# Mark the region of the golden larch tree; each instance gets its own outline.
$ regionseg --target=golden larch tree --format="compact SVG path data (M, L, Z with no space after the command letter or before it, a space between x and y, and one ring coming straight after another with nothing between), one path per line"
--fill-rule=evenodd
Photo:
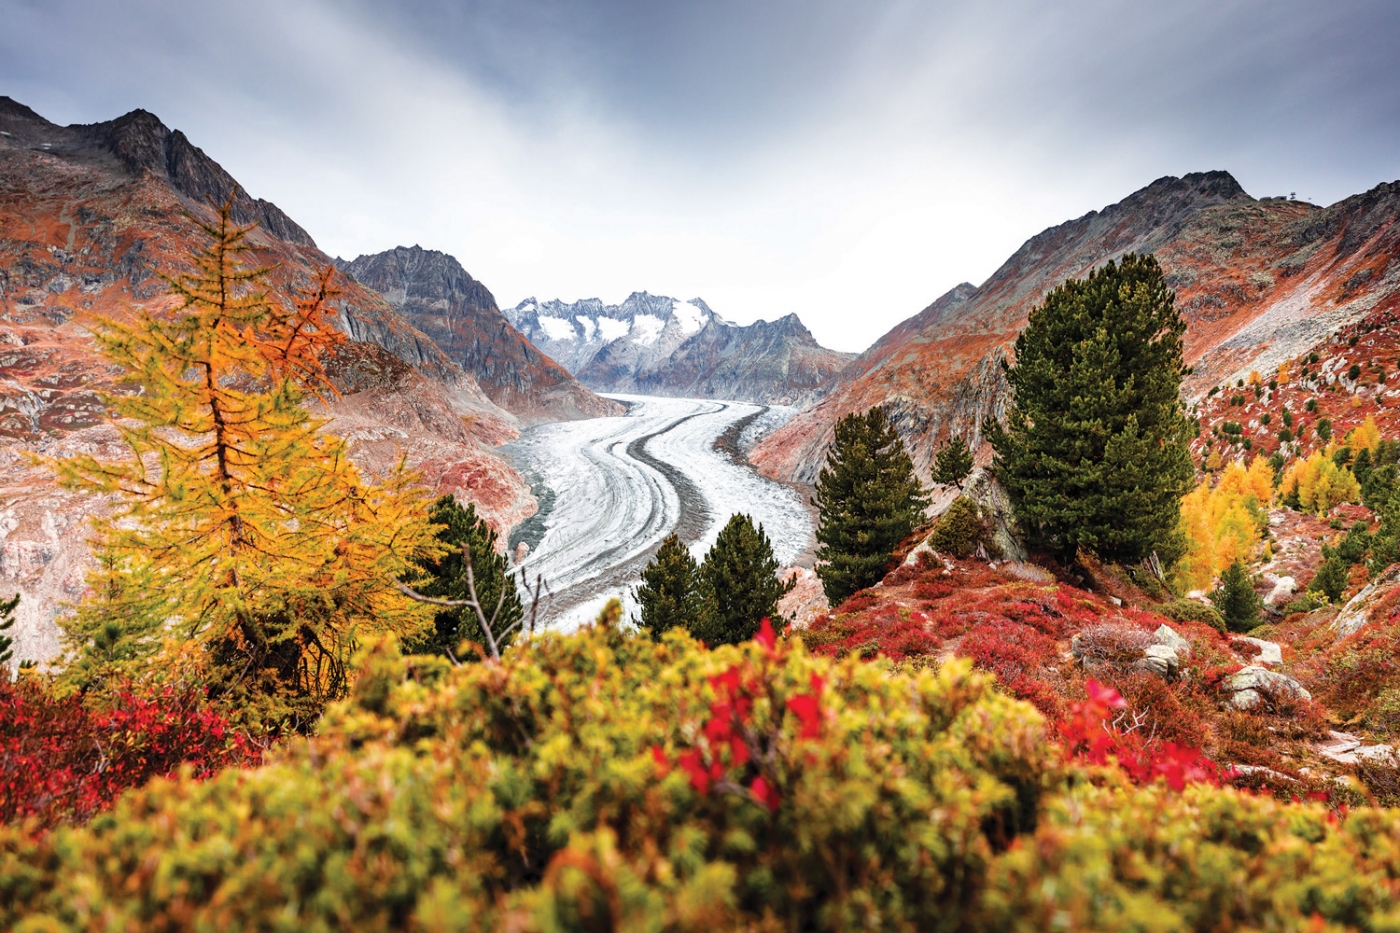
M107 396L115 424L133 457L113 464L82 455L53 463L65 486L112 496L114 511L93 523L99 567L90 577L92 592L65 629L84 677L108 662L132 668L192 671L217 695L247 710L249 721L293 727L312 721L324 701L345 691L349 655L366 635L419 632L431 614L393 587L415 557L435 554L424 494L402 466L381 485L368 484L350 460L344 440L324 433L304 405L310 396L333 391L320 362L344 337L331 323L334 269L327 269L289 304L268 291L269 268L248 261L250 227L235 225L225 204L214 223L201 225L210 243L193 255L194 271L165 279L178 304L166 313L139 312L131 325L104 319L93 326L100 353L124 369L125 390Z

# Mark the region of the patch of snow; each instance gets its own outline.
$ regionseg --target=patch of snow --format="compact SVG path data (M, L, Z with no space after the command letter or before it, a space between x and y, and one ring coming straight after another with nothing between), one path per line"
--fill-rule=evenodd
M613 341L626 336L631 328L631 324L627 321L606 317L600 317L596 321L601 338L605 341Z
M580 315L575 317L575 319L582 330L584 342L593 342L594 336L598 329L598 326L594 320L585 316Z
M560 341L576 339L577 333L572 322L565 319L546 315L542 315L537 318L540 326L550 340Z
M643 314L636 316L633 321L632 332L632 338L635 343L641 345L648 345L655 344L659 339L664 323L661 319L653 315Z
M690 303L673 300L672 316L676 319L680 326L682 333L688 336L699 332L703 327L706 321L706 316L702 310Z

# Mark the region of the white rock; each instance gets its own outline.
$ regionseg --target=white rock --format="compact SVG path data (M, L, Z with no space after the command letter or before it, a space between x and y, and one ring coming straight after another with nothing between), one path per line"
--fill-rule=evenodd
M1336 618L1331 624L1338 640L1346 638L1360 630L1368 621L1369 609L1380 593L1400 583L1400 564L1392 566L1378 578L1370 583L1348 601Z
M1191 647L1188 641L1168 625L1162 624L1154 634L1154 642L1159 645L1163 645L1172 648L1179 656L1189 656L1191 652Z
M1391 765L1400 764L1400 758L1393 747L1388 745L1360 746L1351 753L1358 759L1373 763Z
M1179 657L1176 650L1166 645L1154 644L1144 648L1144 664L1150 670L1165 679L1174 679L1179 669Z
M1289 576L1285 576L1278 579L1264 600L1265 605L1272 608L1284 605L1296 594L1297 587L1295 579Z
M1251 711L1262 704L1262 696L1256 690L1246 689L1237 692L1232 696L1229 702L1235 709L1242 711Z
M1275 666L1281 665L1283 661L1282 657L1281 646L1275 643L1260 639L1247 637L1239 637L1233 640L1248 643L1257 646L1261 649L1259 655L1254 659L1256 664Z
M1296 698L1311 700L1311 694L1291 677L1256 665L1250 665L1229 677L1225 683L1225 690L1236 693L1247 691L1265 691L1283 694Z

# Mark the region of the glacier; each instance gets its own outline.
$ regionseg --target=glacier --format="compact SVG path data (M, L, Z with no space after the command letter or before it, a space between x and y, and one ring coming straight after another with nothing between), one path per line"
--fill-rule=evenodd
M523 542L530 550L514 568L527 607L537 580L542 580L538 622L551 631L570 631L594 619L610 597L622 599L627 619L638 611L633 593L641 572L665 536L676 531L698 561L702 559L729 518L738 511L749 514L771 539L778 562L787 567L810 555L815 542L811 514L799 491L762 477L728 451L747 448L795 414L795 409L742 402L609 394L629 407L624 416L539 425L526 429L517 440L500 448L530 481L541 504L540 513L517 528L509 541L511 553ZM718 449L715 442L728 432L737 435L734 444Z

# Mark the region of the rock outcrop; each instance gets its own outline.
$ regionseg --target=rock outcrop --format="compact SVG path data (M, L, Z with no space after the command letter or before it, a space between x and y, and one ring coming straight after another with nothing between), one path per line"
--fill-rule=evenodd
M1187 325L1186 356L1195 369L1185 389L1195 399L1215 384L1269 368L1310 348L1326 335L1400 299L1400 183L1388 184L1326 208L1277 198L1256 200L1223 171L1159 179L1121 202L1050 229L1028 240L985 284L959 286L895 328L852 364L827 396L763 442L752 457L764 473L783 480L811 482L820 466L834 424L841 416L879 404L889 405L921 474L927 478L935 448L953 434L979 447L983 417L1003 414L1008 391L1001 368L1030 312L1056 284L1129 252L1153 252L1161 263Z
M414 245L361 256L352 261L336 260L338 266L360 283L378 292L411 324L424 333L455 362L475 378L491 401L527 422L558 421L623 413L621 404L599 397L579 383L570 373L531 344L501 313L491 292L482 283L472 278L453 256Z
M248 236L255 261L275 267L271 287L283 299L331 262L304 231L270 203L250 197L224 169L177 132L142 110L102 125L58 127L8 98L0 98L0 593L21 592L15 657L45 661L59 651L55 614L82 595L90 559L85 538L88 518L106 507L101 500L56 489L48 473L25 460L27 452L60 457L80 451L115 460L126 454L100 398L120 375L95 354L87 324L97 317L127 318L140 309L160 310L172 304L160 276L187 268L190 250L205 241L196 223L214 216L209 202L233 199L235 218L260 225ZM328 366L342 394L318 412L350 440L352 456L371 474L388 467L401 448L439 489L462 493L502 531L534 511L535 504L523 479L489 448L517 435L517 420L490 400L474 379L375 292L339 275L338 322L352 339Z
M767 404L802 405L820 397L853 356L821 347L795 314L746 326L734 325L713 312L700 298L684 301L637 292L619 305L604 305L598 298L566 304L559 301L540 302L532 297L505 312L507 318L534 343L591 388L601 391L685 397L726 398Z

